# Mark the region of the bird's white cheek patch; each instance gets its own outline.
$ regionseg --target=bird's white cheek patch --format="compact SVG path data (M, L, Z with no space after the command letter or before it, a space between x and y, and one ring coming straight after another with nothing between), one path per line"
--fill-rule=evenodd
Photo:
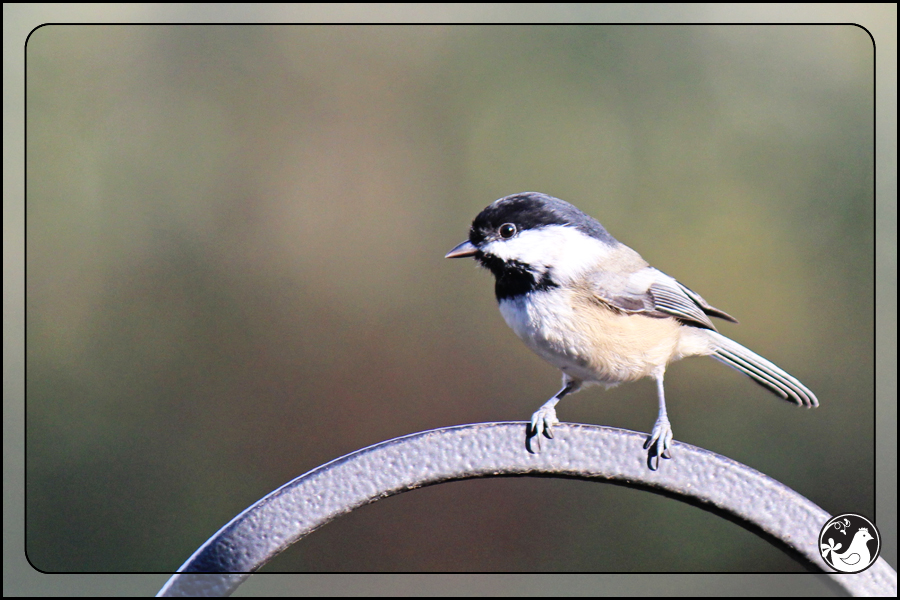
M532 266L538 272L553 271L553 280L561 282L570 281L608 256L616 249L571 227L556 225L536 229L526 230L507 240L495 240L485 245L482 251L507 261L515 261Z

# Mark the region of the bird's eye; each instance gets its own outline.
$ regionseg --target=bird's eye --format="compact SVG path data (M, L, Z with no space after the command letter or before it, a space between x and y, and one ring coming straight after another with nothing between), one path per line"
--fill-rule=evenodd
M500 236L505 239L508 239L512 237L516 234L517 230L515 225L511 223L507 223L500 226L499 231Z

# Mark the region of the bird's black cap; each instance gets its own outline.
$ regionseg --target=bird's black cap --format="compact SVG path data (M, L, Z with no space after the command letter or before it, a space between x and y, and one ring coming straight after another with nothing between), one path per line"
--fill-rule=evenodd
M600 223L571 204L560 199L539 192L524 192L501 198L484 209L474 220L471 227L469 239L471 243L477 246L502 225L506 223L513 223L520 231L552 225L562 225L572 227L587 235L609 244L617 244L616 240L606 231Z

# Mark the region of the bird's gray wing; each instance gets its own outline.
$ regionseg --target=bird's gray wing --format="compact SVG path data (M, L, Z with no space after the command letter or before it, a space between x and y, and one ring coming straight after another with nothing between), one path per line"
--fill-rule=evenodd
M651 267L647 266L630 273L614 274L607 272L599 272L590 278L591 292L595 297L614 309L658 318L673 317L686 324L707 329L716 330L709 316L713 316L734 322L737 322L732 316L711 306L700 296L671 277Z

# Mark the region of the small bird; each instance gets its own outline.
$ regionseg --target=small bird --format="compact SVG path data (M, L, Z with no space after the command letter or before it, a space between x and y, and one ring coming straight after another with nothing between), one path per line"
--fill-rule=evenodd
M598 221L567 202L542 193L524 192L495 200L473 220L468 239L451 250L445 258L472 257L495 276L495 293L503 319L533 352L562 371L562 388L533 414L526 439L552 436L552 426L559 423L554 406L564 397L587 385L598 384L608 387L650 376L657 381L659 415L645 445L650 470L657 470L661 458L671 458L672 430L666 409L663 382L666 365L687 356L708 355L743 373L783 399L808 408L819 405L816 396L802 383L772 363L716 331L710 316L737 323L733 317L707 303L700 295L648 264L637 252L613 238Z
M848 549L842 553L837 552L843 545L839 543L835 544L834 540L829 537L828 544L822 544L822 550L823 556L827 556L828 552L831 551L831 558L830 562L835 569L844 572L856 572L867 566L872 560L870 551L867 545L867 541L875 539L869 532L867 528L860 528L854 536Z

